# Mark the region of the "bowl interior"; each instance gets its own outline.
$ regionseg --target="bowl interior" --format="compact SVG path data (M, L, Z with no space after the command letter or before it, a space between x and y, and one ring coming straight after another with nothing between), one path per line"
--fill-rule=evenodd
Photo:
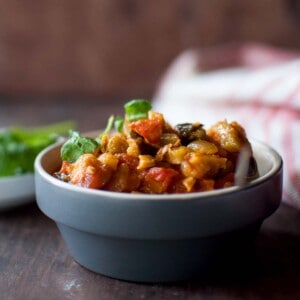
M282 162L279 155L272 149L264 144L254 141L252 145L259 168L260 176L244 187L233 187L205 192L156 195L112 192L78 187L59 180L51 175L60 167L60 145L54 145L40 153L36 160L35 165L36 170L35 179L37 202L43 212L58 223L83 231L99 235L138 239L181 239L194 238L214 235L232 231L241 228L260 223L277 209L281 200L282 186Z
M89 189L71 185L61 181L53 177L53 173L59 170L61 163L60 151L62 143L59 143L52 145L42 151L38 156L35 163L35 167L38 172L48 180L50 180L54 183L66 188L84 190L85 193L108 193L117 195L117 197L130 197L135 198L136 194L121 193L104 191ZM251 143L253 148L254 156L257 162L259 176L247 185L248 188L272 177L282 166L282 160L279 154L274 149L263 143L252 139ZM189 193L192 194L196 194L205 196L227 192L231 192L232 190L239 189L238 187L230 187L230 188L198 193ZM163 198L168 197L177 198L175 197L182 198L181 193L176 195L159 195ZM157 197L157 195L143 195L146 197ZM185 194L185 197L190 194Z

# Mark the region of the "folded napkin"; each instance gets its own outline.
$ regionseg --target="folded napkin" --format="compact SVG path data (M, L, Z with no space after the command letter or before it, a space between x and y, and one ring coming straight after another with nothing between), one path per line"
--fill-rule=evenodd
M233 45L201 50L190 50L185 52L174 61L164 75L157 89L153 102L154 109L163 113L172 124L183 122L199 121L207 126L217 121L226 119L230 121L237 120L245 129L248 136L262 141L270 145L279 152L283 159L284 165L283 201L295 207L300 208L300 54L293 52L257 44L246 44L242 45Z

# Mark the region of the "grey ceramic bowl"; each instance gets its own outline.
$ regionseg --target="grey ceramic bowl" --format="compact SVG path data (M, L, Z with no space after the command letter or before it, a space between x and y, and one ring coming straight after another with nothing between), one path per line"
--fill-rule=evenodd
M282 160L274 150L261 142L252 141L252 143L260 174L259 178L242 188L235 187L209 192L169 195L153 195L120 193L89 189L71 185L54 178L51 174L58 169L61 163L60 156L60 145L50 146L39 154L35 162L35 179L37 203L41 210L49 217L55 221L74 259L83 266L95 272L123 280L146 282L163 282L188 280L207 276L212 269L217 270L222 260L234 259L249 249L264 219L271 215L279 206L282 193Z

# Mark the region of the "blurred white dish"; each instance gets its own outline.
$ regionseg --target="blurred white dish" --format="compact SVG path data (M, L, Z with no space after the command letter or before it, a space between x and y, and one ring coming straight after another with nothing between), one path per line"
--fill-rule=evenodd
M8 209L24 204L32 202L35 200L34 176L32 173L31 173L22 175L5 177L0 177L0 210L4 210Z

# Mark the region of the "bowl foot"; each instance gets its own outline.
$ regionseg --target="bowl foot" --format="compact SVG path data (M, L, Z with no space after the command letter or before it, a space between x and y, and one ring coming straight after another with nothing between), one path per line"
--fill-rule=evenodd
M230 274L244 270L249 262L249 258L253 253L254 239L262 223L258 223L238 231L211 237L206 237L194 239L168 240L152 240L130 239L102 236L83 232L61 224L57 224L60 230L73 258L80 264L90 270L113 278L130 281L141 282L171 282L204 279Z

